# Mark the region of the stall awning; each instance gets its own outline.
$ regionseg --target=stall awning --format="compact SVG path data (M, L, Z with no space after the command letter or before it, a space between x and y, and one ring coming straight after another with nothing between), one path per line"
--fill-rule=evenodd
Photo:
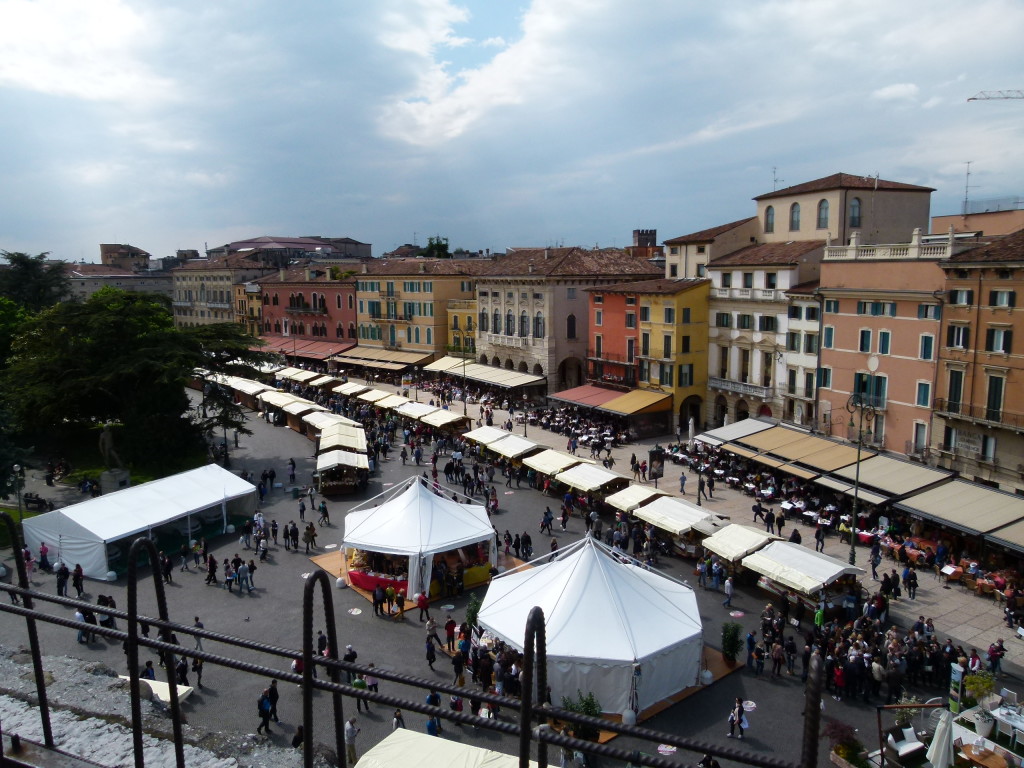
M423 367L424 371L438 372L447 371L456 367L460 369L464 364L468 366L474 364L470 361L462 358L450 356L446 356Z
M847 575L863 576L865 571L828 555L813 551L806 547L789 542L775 541L768 544L758 551L743 558L742 566L761 574L772 581L810 596L815 595L826 586Z
M606 485L616 481L628 482L627 478L591 464L579 464L558 474L555 479L571 487L585 492L596 491Z
M424 367L425 371L445 373L458 377L464 376L468 379L506 388L539 384L546 381L545 377L512 370L475 363L467 359L447 356Z
M868 503L874 505L882 504L890 501L890 497L884 495L878 494L860 487L857 490L856 496L860 503ZM852 487L843 492L845 495L853 499L855 495L855 488Z
M426 424L440 428L449 426L464 420L468 420L468 417L458 413L441 409L420 417L419 420Z
M271 406L281 408L300 399L291 394L277 391L265 391L257 395L258 399Z
M311 386L315 386L319 387L327 385L339 380L335 376L323 375L310 381L309 384Z
M686 535L691 529L706 530L713 534L717 526L717 517L703 508L689 502L668 496L661 496L644 505L632 510L633 514L640 519L650 523L656 527L678 536Z
M319 372L314 371L304 370L289 376L290 380L300 383L305 383L322 376Z
M596 407L622 396L623 391L605 388L592 385L585 385L547 395L549 399L586 407Z
M359 393L358 398L367 402L376 403L376 402L392 396L392 393L376 389L374 389L360 394Z
M772 541L777 541L780 537L773 536L759 529L737 524L731 524L705 539L702 543L704 547L730 562L734 562L762 548Z
M323 412L327 411L326 408L310 401L304 400L297 400L282 407L283 411L291 415L301 415L312 411Z
M413 351L403 351L361 346L346 350L344 357L359 361L363 364L374 368L373 363L392 363L400 366L413 365L421 365L427 362L432 355L428 353Z
M321 454L317 458L317 471L320 472L326 471L339 466L344 466L362 469L369 469L368 457L364 454L340 450L332 450Z
M859 481L861 485L867 485L879 490L884 491L892 496L902 496L933 485L951 480L954 476L951 472L934 469L920 464L879 455L860 461ZM853 481L857 471L855 465L836 470L835 475Z
M771 429L745 436L736 440L744 445L755 449L761 452L775 452L775 449L792 444L796 444L808 438L808 434L804 432L785 427L778 426Z
M853 446L826 441L827 445L820 451L800 457L799 463L822 472L830 472L857 462L857 449ZM872 452L861 452L861 458L876 455Z
M303 416L302 421L308 424L317 430L323 430L335 425L347 425L362 428L360 423L347 418L340 415L328 412L313 412Z
M525 458L523 463L538 472L550 476L582 463L591 463L587 460L553 449L549 449Z
M334 393L350 396L358 394L369 390L370 388L362 384L350 381L332 389Z
M754 418L748 418L708 431L696 436L695 439L710 445L718 445L739 439L752 434L773 428L773 424L764 422Z
M438 410L437 406L430 405L425 403L413 402L406 402L395 409L396 413L405 417L416 419Z
M791 463L780 466L780 471L801 479L808 480L815 478L821 473L818 472L806 470Z
M784 462L778 459L773 458L765 454L758 454L751 457L751 459L766 466L774 468L782 466Z
M723 450L740 457L751 459L753 458L758 454L754 451L731 443L722 446Z
M672 409L672 395L648 390L635 390L606 402L597 408L606 412L624 415L633 415L642 413L659 412Z
M631 512L645 503L660 496L666 496L665 492L647 486L633 484L605 498L605 503L624 512Z
M520 436L514 435L509 435L499 440L488 444L487 449L495 452L507 458L516 458L541 448L538 444Z
M825 451L838 444L820 437L804 435L804 438L772 448L770 452L781 458L793 461Z
M228 386L237 391L249 395L254 395L272 388L270 385L255 381L238 377L227 377Z
M374 402L374 405L378 407L390 409L395 409L410 402L409 399L401 395L394 394L386 398Z
M406 364L378 361L344 355L340 355L331 358L332 362L348 366L367 367L381 370L396 371L404 370L407 366Z
M512 434L505 430L494 427L484 426L465 433L464 437L485 446L504 438Z
M831 477L822 476L815 479L814 482L819 485L841 493L844 493L852 487L849 483L839 481Z
M321 435L319 445L319 450L321 453L337 449L346 449L357 452L365 452L367 448L367 442L364 431L360 429L359 431L346 432L332 431Z
M986 538L998 539L1017 549L1024 549L1024 497L1004 492L958 479L912 496L896 503L894 507L913 516L922 518L972 534L986 534Z
M289 379L290 381L292 375L303 373L303 369L292 367L288 367L282 368L274 373L275 378L280 379Z

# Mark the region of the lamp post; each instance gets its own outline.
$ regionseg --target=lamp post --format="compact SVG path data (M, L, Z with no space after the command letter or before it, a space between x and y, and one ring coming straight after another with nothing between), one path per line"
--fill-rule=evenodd
M462 397L464 408L464 417L468 417L468 395L466 387L467 386L466 369L466 357L464 353L462 356Z
M856 565L856 549L855 551L859 501L859 482L861 455L863 444L865 421L869 427L876 414L876 408L865 400L863 393L854 393L848 398L845 408L850 413L849 428L857 427L857 455L855 473L854 498L851 524L849 561L850 565ZM858 423L854 423L854 414L858 415Z
M22 499L21 490L22 484L21 473L22 467L18 464L14 464L12 468L14 473L14 480L17 498L18 516L19 525L21 524L23 515L22 512Z
M528 400L524 393L523 404L523 428L524 426L523 435L525 439L527 436L527 431L528 415L527 411L528 407Z
M420 366L414 366L414 374L415 378L414 382L415 390L415 400L417 403L419 402L418 397L419 382L420 370Z

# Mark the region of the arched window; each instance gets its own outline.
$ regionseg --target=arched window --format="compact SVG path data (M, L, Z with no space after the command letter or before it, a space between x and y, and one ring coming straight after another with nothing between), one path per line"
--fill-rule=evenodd
M415 343L419 344L420 342L420 330L419 326L415 326L417 327L414 327L414 337Z
M525 310L521 312L519 324L519 337L528 337L530 334L530 318Z
M800 207L799 203L793 203L790 208L790 216L789 227L790 231L799 231L800 227Z
M336 308L338 309L342 309L342 299L340 294L336 294Z
M267 320L264 324L264 331L267 333L271 332L271 328L272 328L271 324L269 320Z
M279 304L278 294L275 293L272 298L272 305L274 306L278 306Z
M569 339L576 339L576 318L574 314L570 314L566 319L566 337Z
M269 304L269 295L264 293L263 297L262 302L265 306Z
M764 226L765 233L773 233L775 224L775 214L773 206L768 206L765 211Z
M348 334L349 338L356 338L357 334L356 331L356 327L354 322L350 322L349 325Z
M860 198L855 197L850 201L849 222L849 226L852 228L858 228L862 226L862 207Z
M829 202L825 198L819 201L817 208L817 229L828 229L829 211Z
M486 311L480 311L479 314L479 328L481 332L488 332L488 315Z
M314 323L311 327L311 334L315 337L319 335L319 330L317 325L315 324Z
M501 316L499 311L495 310L492 315L492 332L496 334L501 333Z
M283 321L283 334L288 336L289 332L289 321L286 317Z
M536 338L544 338L545 334L545 326L544 317L542 313L538 311L534 317L533 336Z
M326 337L327 333L327 329L326 324L322 322L320 325L320 336L322 337Z
M433 344L432 335L432 327L427 326L425 335L426 337L425 342L428 346Z
M336 338L344 338L345 332L344 325L339 321L336 326ZM339 299L340 301L340 294Z
M506 313L505 324L505 336L515 336L515 318L511 310Z
M326 294L320 294L319 299L319 308L325 311L326 307Z
M348 309L351 310L354 308L354 296L349 294L348 299Z
M274 332L278 334L282 333L281 332L281 325L279 321L275 321L274 326Z
M298 327L297 332L296 330L297 335L305 335L305 330L304 323L299 322Z

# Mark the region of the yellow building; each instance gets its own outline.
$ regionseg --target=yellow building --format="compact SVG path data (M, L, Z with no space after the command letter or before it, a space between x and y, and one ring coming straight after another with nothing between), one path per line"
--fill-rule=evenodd
M473 299L454 299L448 301L449 341L447 351L449 355L458 356L473 357L476 351L477 313L477 300Z
M237 283L233 287L234 295L235 321L244 326L249 333L257 338L262 332L262 294L259 284L255 282Z

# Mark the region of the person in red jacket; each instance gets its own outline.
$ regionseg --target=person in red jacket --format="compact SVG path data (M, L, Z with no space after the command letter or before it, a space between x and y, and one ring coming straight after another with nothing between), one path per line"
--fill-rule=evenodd
M419 610L419 620L424 622L424 614L426 615L426 619L430 619L429 608L429 599L425 591L419 593L417 599L417 606Z

